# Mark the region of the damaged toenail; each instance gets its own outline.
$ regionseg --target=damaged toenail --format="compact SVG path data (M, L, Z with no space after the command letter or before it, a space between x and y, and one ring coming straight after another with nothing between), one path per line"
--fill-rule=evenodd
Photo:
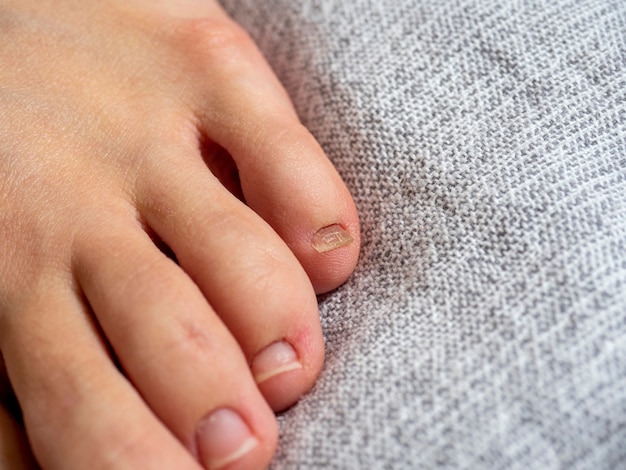
M239 414L229 408L221 408L211 413L198 425L197 434L197 442L200 459L203 466L209 470L218 470L239 459L256 447L259 443Z
M297 354L291 345L285 341L278 341L268 346L257 355L252 364L252 372L257 383L261 383L277 375L293 370L302 369L302 365L298 360Z
M314 234L312 241L313 248L320 253L324 253L349 244L355 239L339 224L335 224L323 228Z

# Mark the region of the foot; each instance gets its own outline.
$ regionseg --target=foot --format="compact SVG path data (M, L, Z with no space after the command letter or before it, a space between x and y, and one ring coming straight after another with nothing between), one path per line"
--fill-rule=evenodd
M348 191L312 136L301 126L287 96L253 44L213 0L83 0L3 0L0 12L0 193L0 346L35 455L43 469L154 468L265 468L276 447L277 429L273 411L288 407L312 386L323 364L323 344L315 296L342 283L354 269L359 247L358 217Z

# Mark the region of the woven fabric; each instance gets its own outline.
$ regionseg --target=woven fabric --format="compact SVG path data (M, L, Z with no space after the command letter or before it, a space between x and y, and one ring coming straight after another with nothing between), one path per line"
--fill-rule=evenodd
M327 348L326 368L314 390L280 418L281 443L273 468L493 468L497 469L626 468L626 1L617 0L223 0L227 10L252 34L290 93L304 123L319 140L352 191L360 211L364 243L357 271L346 285L319 300Z

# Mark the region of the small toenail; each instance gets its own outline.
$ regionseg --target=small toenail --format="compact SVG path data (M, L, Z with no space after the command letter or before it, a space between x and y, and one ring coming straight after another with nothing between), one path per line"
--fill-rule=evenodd
M222 408L213 412L200 422L197 431L197 442L201 463L209 470L217 470L239 459L256 447L260 443L252 434L249 428L240 416L233 410L226 408Z
M298 369L302 369L302 365L298 360L297 354L291 345L285 341L278 341L268 346L259 353L253 361L251 369L257 383L261 383L275 376L285 372Z
M349 244L355 239L339 224L335 224L323 228L314 234L312 241L313 248L320 253L324 253Z

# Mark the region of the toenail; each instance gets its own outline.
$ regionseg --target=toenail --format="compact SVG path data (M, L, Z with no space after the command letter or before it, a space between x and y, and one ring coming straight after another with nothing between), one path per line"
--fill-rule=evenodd
M201 463L209 470L217 470L239 459L256 447L260 443L252 434L249 428L240 416L233 410L226 408L222 408L213 412L200 422L197 431L197 444Z
M323 228L314 234L312 241L313 248L320 253L324 253L349 244L354 240L348 231L346 231L340 224L335 224Z
M257 383L261 383L275 376L285 372L298 369L302 369L302 365L298 360L297 354L291 345L285 341L278 341L268 346L259 353L255 358L252 364L252 372Z

